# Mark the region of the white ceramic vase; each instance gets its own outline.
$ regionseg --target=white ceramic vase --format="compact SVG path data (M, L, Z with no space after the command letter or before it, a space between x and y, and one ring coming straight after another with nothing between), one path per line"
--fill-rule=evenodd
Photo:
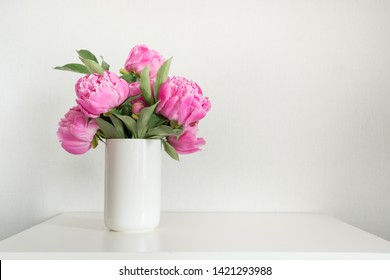
M161 140L141 139L106 139L105 177L105 204L104 217L105 225L110 229L114 231L139 232L150 231L159 225L160 217L161 191Z

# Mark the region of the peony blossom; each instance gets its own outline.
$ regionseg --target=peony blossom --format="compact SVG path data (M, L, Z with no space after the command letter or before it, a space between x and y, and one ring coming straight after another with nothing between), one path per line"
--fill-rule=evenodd
M131 101L132 107L132 111L133 113L138 115L143 108L148 106L148 104L145 99L141 96ZM134 82L130 84L129 85L129 96L134 96L139 95L141 94L140 83L141 82ZM154 82L152 79L151 84L151 89L153 95L153 90Z
M82 111L88 116L92 118L96 118L100 116L100 114L105 113L124 102L129 94L129 86L127 82L116 75L106 70L103 74L91 74L80 78L76 84L75 88L78 99L76 101Z
M174 148L178 153L183 154L188 154L196 152L201 150L201 146L205 145L205 140L202 138L197 138L196 134L197 134L198 130L197 126L189 126L184 129L184 130L177 140L177 136L170 136L168 137L168 141Z
M150 68L149 71L149 75L151 79L155 78L159 69L165 60L157 51L149 49L146 45L137 45L131 50L125 63L125 69L130 72L140 73L148 64Z
M140 82L134 82L129 84L129 96L133 96L140 95L142 93L140 87Z
M161 85L159 92L158 98L160 102L157 107L156 112L171 120L176 120L181 125L189 125L194 124L206 116L206 113L211 109L211 103L207 97L203 96L201 88L194 82L182 77L173 77Z
M140 97L133 101L132 102L132 112L137 115L141 113L140 112L143 108L147 106L147 104L144 98Z
M88 123L88 117L84 115L80 108L76 106L71 108L59 122L59 127L57 131L57 135L60 141L63 148L70 153L77 155L82 154L86 152L91 148L91 144L97 131L99 127L96 121L92 119Z

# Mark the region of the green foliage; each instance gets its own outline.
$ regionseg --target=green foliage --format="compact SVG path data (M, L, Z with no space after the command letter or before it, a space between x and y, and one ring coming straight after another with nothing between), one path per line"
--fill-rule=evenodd
M88 69L90 72L91 73L95 73L102 74L104 73L104 69L96 62L92 60L79 57L80 59Z
M125 138L124 126L123 125L121 121L113 115L109 115L109 117L116 130L117 139L118 138Z
M91 143L92 148L95 149L98 145L98 141L99 139L97 135L95 135Z
M182 129L174 129L171 127L166 125L163 125L159 126L152 128L149 129L145 136L145 138L159 139L173 135L177 137L182 133Z
M77 54L78 52L79 57L84 59L91 60L97 63L98 63L98 61L95 55L90 52L91 51L85 50L81 49L83 50L76 50Z
M145 138L145 136L149 128L149 122L153 113L154 113L156 107L158 103L157 103L153 105L152 106L143 108L140 113L139 118L137 122L137 134L138 138Z
M112 124L100 117L98 118L96 118L96 120L99 126L99 128L102 132L104 134L104 138L108 139L115 138L119 138L117 135L117 129Z
M121 78L128 82L128 83L132 83L136 81L137 81L137 77L136 75L132 73L127 73L129 74L124 74L119 77Z
M137 131L137 126L136 122L132 117L125 115L114 115L123 122L125 126L131 134L134 137L127 137L130 138L138 138Z
M58 66L53 69L60 70L69 71L78 73L89 74L91 73L85 65L75 63L71 63L63 66Z
M144 68L140 75L140 88L143 96L149 105L153 105L155 103L152 95L150 83L149 72L149 64L148 66Z
M172 159L179 161L179 156L177 152L166 140L162 139L163 146L165 151Z
M110 65L105 61L104 60L104 59L101 55L102 63L101 61L101 66L103 69L108 71L110 67Z
M83 64L72 63L64 65L65 66L58 66L53 69L60 70L69 71L78 73L87 74L95 73L102 74L105 70L109 70L110 65L106 62L104 60L102 56L102 61L100 65L95 55L90 52L91 51L85 50L76 50L79 56L79 58L82 62Z
M156 103L158 100L158 96L161 85L167 80L169 72L170 66L172 60L172 56L171 58L165 61L158 71L155 82L154 87L154 91L155 99Z
M157 114L152 114L152 115L149 121L149 127L152 128L162 125L166 125L169 124L169 120L162 116Z
M98 123L101 133L98 137L107 139L114 138L128 138L151 139L162 139L171 136L179 137L183 131L183 127L173 127L169 125L169 120L155 113L158 102L152 106L142 109L137 120L130 116L131 115L124 114L124 104L121 105L121 108L115 108L96 119Z

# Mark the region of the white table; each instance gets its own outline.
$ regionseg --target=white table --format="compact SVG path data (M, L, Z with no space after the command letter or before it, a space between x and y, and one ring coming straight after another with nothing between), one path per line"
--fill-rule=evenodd
M103 223L103 213L86 213L69 212L60 215L0 242L0 259L390 259L390 242L326 215L314 214L280 213L190 213L174 212L162 213L160 226L154 232L142 233L127 233L113 232L106 229Z

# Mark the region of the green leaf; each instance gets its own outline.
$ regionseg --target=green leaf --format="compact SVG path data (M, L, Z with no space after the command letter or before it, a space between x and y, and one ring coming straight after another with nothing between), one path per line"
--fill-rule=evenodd
M101 142L105 143L104 139L104 135L102 131L100 129L96 132L95 136L97 139L98 140L103 141Z
M168 124L169 122L169 120L162 116L157 114L152 114L152 115L149 122L149 127L151 128L156 127L162 125Z
M184 129L182 128L178 129L174 129L175 134L177 138L178 139L182 133Z
M96 62L92 60L79 57L80 59L86 66L91 73L94 73L103 74L104 72L103 68Z
M121 121L113 115L109 115L109 117L113 124L116 130L118 138L125 138L125 134L123 125Z
M105 138L108 139L114 138L118 138L117 135L117 131L115 127L110 123L106 121L101 118L96 118L96 120L99 126L99 128L102 132L103 133Z
M169 72L170 66L172 59L172 57L171 57L163 63L163 64L158 71L155 82L154 87L154 92L155 100L157 103L158 99L158 96L161 85L167 80Z
M175 160L179 161L179 156L177 152L167 141L163 140L162 141L164 147L165 153L166 151L168 155Z
M87 67L81 64L74 63L68 64L67 64L63 66L58 66L53 69L60 70L69 71L79 73L87 74L91 74Z
M153 105L155 103L152 95L150 83L149 72L149 65L147 65L143 70L140 75L140 88L143 96L149 105Z
M95 149L98 145L98 143L99 139L97 135L95 135L91 143L92 148Z
M149 129L145 136L145 138L149 138L160 139L169 136L173 135L178 136L181 134L182 130L180 129L173 129L172 127L164 125L162 125L157 127Z
M105 70L109 70L110 66L107 62L105 62L103 57L101 55L102 62L101 63L101 67Z
M76 50L79 56L80 57L84 59L92 60L93 61L97 63L98 63L98 61L95 55L90 52L91 51L85 50L81 49L83 50Z
M122 112L118 114L121 115L127 115L127 116L131 115L131 108L132 106L131 101L132 101L142 95L140 94L138 95L129 97L118 107L121 111Z
M139 115L139 118L137 122L137 134L138 138L144 138L147 131L149 127L148 125L151 117L154 112L156 107L158 103L155 104L149 107L144 107L146 108L142 109Z
M170 126L174 128L179 128L182 126L180 125L179 125L178 121L174 120L170 120Z
M117 115L121 115L122 114L121 109L117 107L118 108L114 108L112 109L108 112L103 114L105 116L109 116L113 114Z
M137 139L137 132L136 125L137 125L135 120L129 116L121 115L114 115L123 122L128 130L131 132L135 139L136 137Z
M136 81L137 80L137 76L131 73L127 74L124 74L119 77L121 78L128 82L128 83L132 83Z
M131 115L131 105L124 105L121 107L122 113L122 114L127 116Z
M127 69L122 68L118 71L123 75L127 75L131 73L126 70Z
M130 104L131 102L132 101L136 99L142 95L140 94L132 96L131 96L126 99L122 104L122 105L125 104Z

